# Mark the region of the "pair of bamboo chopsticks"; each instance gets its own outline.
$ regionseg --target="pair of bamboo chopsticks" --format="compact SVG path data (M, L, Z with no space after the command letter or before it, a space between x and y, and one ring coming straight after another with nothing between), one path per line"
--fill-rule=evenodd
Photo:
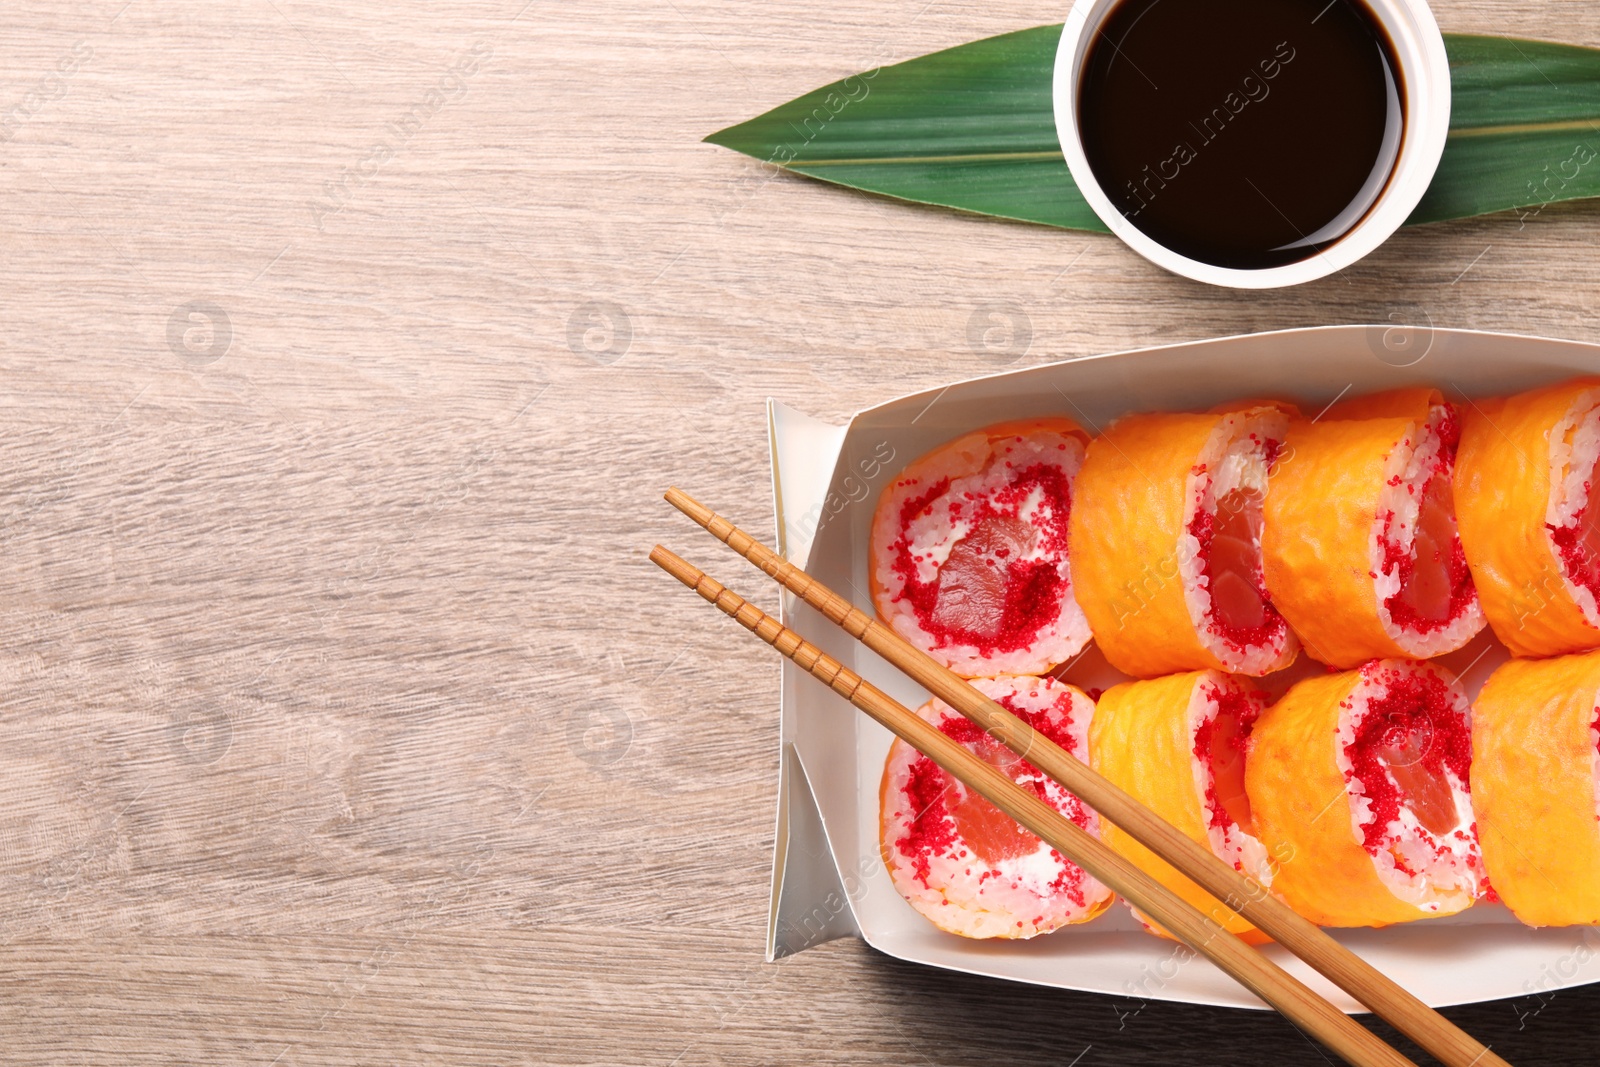
M1222 902L1219 908L1244 917L1449 1067L1510 1067L1502 1059L1233 868L888 628L718 515L675 488L665 494L669 503L898 669L1022 756ZM659 544L650 559L1115 891L1351 1064L1396 1067L1412 1062L1251 947L986 762L783 625Z

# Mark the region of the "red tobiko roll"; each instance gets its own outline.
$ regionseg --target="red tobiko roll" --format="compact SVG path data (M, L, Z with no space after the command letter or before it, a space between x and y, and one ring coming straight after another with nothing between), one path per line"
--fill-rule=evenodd
M880 792L880 843L883 860L899 893L922 915L944 931L972 938L1027 938L1096 917L1113 902L1113 892L905 742L895 740L886 762ZM1094 703L1080 689L1046 677L1008 676L976 679L972 684L1073 756L1086 761ZM944 703L934 699L917 713L1090 833L1099 835L1097 816L1071 793Z
M908 464L882 494L874 516L871 539L871 582L873 603L883 620L903 637L952 670L969 677L999 674L1042 674L1075 656L1090 640L1089 626L1076 600L1069 556L1069 526L1074 480L1083 461L1088 435L1069 419L1051 418L1005 423L970 433Z

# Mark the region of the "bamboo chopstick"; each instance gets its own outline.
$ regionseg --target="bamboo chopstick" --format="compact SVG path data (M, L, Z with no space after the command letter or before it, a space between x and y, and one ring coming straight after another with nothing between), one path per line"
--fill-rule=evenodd
M1115 891L1119 893L1310 1034L1356 1067L1416 1067L1411 1061L1164 886L954 740L765 613L659 544L650 554L651 560L818 679Z
M872 617L728 521L674 487L664 495L669 503L884 659L1068 789L1096 811L1202 887L1226 908L1245 918L1449 1067L1511 1067L1503 1059L1273 896L1259 884L1216 858L1206 847L1188 837L1124 792Z

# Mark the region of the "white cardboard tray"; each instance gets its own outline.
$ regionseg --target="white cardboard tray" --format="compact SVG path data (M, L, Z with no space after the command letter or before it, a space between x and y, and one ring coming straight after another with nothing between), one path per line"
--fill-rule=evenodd
M869 606L866 547L877 492L905 463L962 432L1005 418L1066 414L1092 431L1125 412L1201 409L1246 396L1286 397L1313 414L1339 396L1423 383L1440 386L1458 404L1600 370L1600 346L1565 341L1421 327L1338 326L1231 337L1085 358L955 383L863 410L843 428L821 423L774 402L768 403L779 550L861 606ZM840 936L858 936L889 956L946 969L1117 997L1265 1009L1265 1005L1199 956L1140 931L1121 902L1099 920L1024 942L973 941L942 933L915 913L894 890L877 852L878 783L891 736L786 661L782 666L779 804L767 958L784 956ZM1600 928L1528 929L1501 907L1480 905L1454 917L1372 930L1333 931L1337 938L1434 1007L1522 996L1600 980ZM819 646L910 707L926 701L926 693L786 593L783 618ZM1445 662L1462 673L1471 694L1506 653L1485 636ZM1347 1012L1362 1010L1352 999L1275 945L1267 953ZM1123 678L1091 652L1067 676L1082 686L1105 686Z

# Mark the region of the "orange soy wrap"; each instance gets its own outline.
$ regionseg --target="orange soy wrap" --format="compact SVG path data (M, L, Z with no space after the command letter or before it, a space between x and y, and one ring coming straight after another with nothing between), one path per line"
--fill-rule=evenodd
M1595 743L1591 735L1600 683L1600 652L1543 660L1511 660L1493 673L1476 700L1473 713L1471 789L1480 845L1489 881L1504 902L1521 921L1531 926L1600 924L1600 823L1596 820L1594 775Z
M1444 402L1442 392L1436 388L1424 386L1397 389L1356 397L1334 403L1321 415L1318 421L1401 417L1414 420L1421 424L1427 421L1433 407Z
M1129 675L1148 678L1182 671L1225 666L1203 645L1190 614L1179 569L1178 552L1190 492L1189 477L1224 416L1216 414L1153 414L1124 417L1091 443L1075 484L1069 533L1076 595L1102 653L1113 666Z
M1348 699L1362 678L1359 671L1313 677L1299 683L1255 722L1245 777L1257 837L1265 846L1275 866L1272 888L1293 910L1316 924L1336 927L1379 926L1425 918L1431 914L1397 898L1379 878L1373 857L1364 848L1354 829L1345 781L1337 763L1338 728L1342 702Z
M1372 658L1400 658L1407 654L1383 629L1374 581L1372 544L1389 456L1398 445L1414 436L1424 423L1409 418L1375 418L1356 421L1328 420L1292 423L1270 480L1264 506L1262 544L1265 585L1272 602L1300 638L1310 656L1324 663L1347 669Z
M1497 637L1517 656L1547 656L1600 647L1600 631L1588 622L1567 588L1564 569L1550 542L1546 522L1551 490L1551 433L1583 391L1600 386L1600 379L1585 379L1504 398L1466 404L1453 487L1459 533L1482 608Z
M1265 397L1248 397L1221 403L1207 410L1211 414L1225 414L1247 412L1254 409L1269 408L1277 411L1291 419L1303 417L1298 407L1291 402L1277 398Z
M1211 849L1205 811L1198 796L1192 769L1195 758L1188 714L1195 687L1208 680L1227 686L1230 680L1219 672L1200 671L1120 684L1107 691L1098 701L1090 731L1090 764L1096 770L1195 841ZM1111 823L1101 821L1101 835L1106 844L1176 894L1252 944L1261 944L1271 939L1224 906L1187 877ZM1172 936L1140 914L1140 919L1163 938Z

